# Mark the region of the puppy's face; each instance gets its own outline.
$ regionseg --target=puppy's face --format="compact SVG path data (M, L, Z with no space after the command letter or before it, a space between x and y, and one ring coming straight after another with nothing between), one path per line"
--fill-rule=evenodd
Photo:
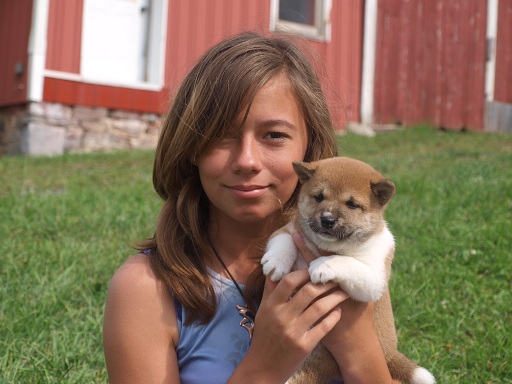
M310 163L294 163L294 168L297 173L302 184L298 205L299 211L299 225L304 234L321 249L333 251L340 242L361 243L383 228L384 224L383 216L385 208L395 191L395 186L367 164L354 159L343 157L337 157Z

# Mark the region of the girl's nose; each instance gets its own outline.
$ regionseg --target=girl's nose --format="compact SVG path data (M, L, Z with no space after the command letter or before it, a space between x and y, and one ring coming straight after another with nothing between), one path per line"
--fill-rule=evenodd
M247 136L245 137L241 137L238 145L233 155L233 159L232 168L235 172L247 173L248 172L259 172L262 166L260 148L256 139Z

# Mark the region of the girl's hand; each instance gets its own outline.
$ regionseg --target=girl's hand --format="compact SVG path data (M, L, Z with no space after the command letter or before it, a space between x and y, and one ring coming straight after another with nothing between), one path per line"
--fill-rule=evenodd
M292 272L276 283L267 278L262 300L256 316L254 334L251 346L246 357L239 367L245 371L245 375L255 372L255 375L247 376L252 378L261 377L261 373L265 372L266 377L262 378L261 382L272 383L285 382L300 366L313 349L333 328L339 322L341 314L339 304L347 299L347 295L337 288L336 284L315 285L310 282L307 270L301 270Z

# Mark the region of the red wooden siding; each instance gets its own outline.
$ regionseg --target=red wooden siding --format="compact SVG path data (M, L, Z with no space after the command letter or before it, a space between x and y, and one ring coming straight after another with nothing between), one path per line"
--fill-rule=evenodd
M175 1L170 0L168 10L168 23L164 88L160 91L150 91L108 86L101 86L66 80L45 77L43 100L57 102L66 104L105 107L147 112L161 113L166 111L169 91L176 87L195 60L211 45L226 36L247 29L268 30L269 11L270 7L269 2L228 0L216 0L215 2L207 0ZM72 22L60 25L61 33L76 37L76 29ZM62 59L58 54L52 54L53 68L47 69L63 68ZM59 50L55 46L61 43L57 34L47 43L55 53ZM72 17L77 14L76 8L68 7L61 11ZM77 55L70 61L75 63L80 61L80 51L73 50L73 55ZM53 3L67 0L49 0ZM55 14L56 8L52 5Z
M17 0L15 1L0 1L0 106L22 103L27 101L28 56L28 48L32 15L32 0ZM22 65L22 73L18 75L15 72L15 68L18 63Z
M214 2L206 0L173 1L173 11L170 15L167 51L171 57L172 68L168 73L168 83L173 85L178 83L194 63L206 49L226 36L246 30L255 30L265 34L269 32L270 1L259 1L218 0ZM347 119L356 121L359 116L361 77L363 0L333 1L331 16L332 26L332 38L330 42L311 42L312 47L318 52L318 59L321 63L326 80L326 90L331 102L335 121L341 127Z
M213 44L230 35L246 30L254 30L268 34L270 15L270 1L252 0L248 1L230 0L170 0L168 10L168 26L166 48L166 61L164 87L161 91L148 91L108 86L100 86L60 79L46 77L43 97L45 101L59 102L74 105L97 106L159 113L164 111L169 92L175 90L183 77L201 54ZM330 42L312 42L327 77L326 90L330 98L336 123L341 127L347 120L359 120L361 76L362 26L364 0L333 1L331 16L332 28L332 38ZM75 73L79 73L81 24L83 0L69 4L69 0L50 0L47 69Z
M338 127L342 128L347 121L360 121L360 92L361 88L364 8L364 0L345 0L343 1L333 1L331 15L332 28L331 33L331 41L327 43L321 42L312 42L313 47L319 52L324 67L326 80L326 92L332 106L333 117Z
M110 109L118 109L152 113L162 113L165 109L164 102L167 92L160 91L160 92L117 87L96 84L92 84L53 78L45 78L45 85L43 98L46 101L58 102L70 105L77 105L93 107L102 107Z
M495 87L494 98L495 100L507 103L512 103L512 0L499 0L498 11L498 22L497 41L496 60Z
M400 122L406 124L426 122L442 127L456 129L466 128L483 130L484 87L486 52L486 0L454 0L449 2L441 0L388 0L379 2L378 15L374 103L374 118L377 123Z
M208 48L226 37L247 30L256 30L263 33L268 31L270 8L270 1L257 1L219 0L214 1L204 0L191 0L189 1L170 1L171 10L169 14L167 50L168 57L167 76L166 82L174 87L180 82L191 67Z
M47 69L77 74L80 73L81 32L82 30L83 6L83 0L76 0L72 1L66 0L50 0L48 16L48 31L47 38L49 43L47 48L46 65Z

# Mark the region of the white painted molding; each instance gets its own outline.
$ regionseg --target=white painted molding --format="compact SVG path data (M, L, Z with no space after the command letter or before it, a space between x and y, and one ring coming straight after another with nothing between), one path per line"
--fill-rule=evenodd
M49 0L34 0L31 28L28 49L28 68L27 91L27 96L29 100L38 102L42 101L43 96L44 78L44 73L46 61L47 37L48 16L49 8Z
M363 47L362 79L361 100L361 108L360 112L361 116L361 122L364 124L373 124L373 106L374 88L375 68L376 46L377 22L377 12L378 8L377 4L377 0L366 0L365 3L364 26Z
M106 81L102 79L96 79L92 77L85 77L79 74L53 70L44 70L44 77L79 82L83 83L101 85L115 87L119 87L142 90L155 91L161 91L163 88L163 83L156 84L145 82L124 82Z
M270 10L269 29L271 32L275 31L276 27L276 15L278 15L279 11L279 4L278 0L270 0Z
M493 101L494 99L495 78L496 56L496 43L497 35L498 13L498 0L487 0L487 26L486 30L487 46L487 58L485 76L485 95L486 101Z

